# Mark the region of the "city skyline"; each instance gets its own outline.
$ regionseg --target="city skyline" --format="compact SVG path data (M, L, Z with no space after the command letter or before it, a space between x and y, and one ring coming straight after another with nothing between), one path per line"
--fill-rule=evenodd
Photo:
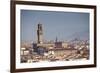
M71 39L76 38L85 39L89 39L89 13L85 13L73 12L63 12L49 11L45 11L29 10L21 10L21 41L36 41L37 39L37 24L40 23L43 25L43 34L44 40L55 40L57 36L58 40L62 40L62 41Z

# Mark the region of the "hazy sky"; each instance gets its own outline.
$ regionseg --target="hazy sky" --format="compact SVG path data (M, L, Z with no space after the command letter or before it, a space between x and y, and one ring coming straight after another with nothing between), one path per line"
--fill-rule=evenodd
M28 10L21 10L21 41L33 41L31 40L36 41L37 39L36 40L37 34L37 24L39 23L43 24L43 35L45 40L55 40L57 36L58 40L67 40L75 38L88 39L89 37L89 13L84 13L80 12L82 13L70 12L60 12L48 11L44 11Z

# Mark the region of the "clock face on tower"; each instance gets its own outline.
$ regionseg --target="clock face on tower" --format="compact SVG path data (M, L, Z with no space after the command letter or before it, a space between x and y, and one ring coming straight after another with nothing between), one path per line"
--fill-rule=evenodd
M40 30L39 34L42 35L44 33Z

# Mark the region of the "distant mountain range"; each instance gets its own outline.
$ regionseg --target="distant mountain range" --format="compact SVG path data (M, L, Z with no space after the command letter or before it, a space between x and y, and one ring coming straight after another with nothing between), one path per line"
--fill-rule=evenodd
M76 38L82 40L89 40L89 31L81 31L83 32L78 32L73 34L68 37L69 40L71 40Z

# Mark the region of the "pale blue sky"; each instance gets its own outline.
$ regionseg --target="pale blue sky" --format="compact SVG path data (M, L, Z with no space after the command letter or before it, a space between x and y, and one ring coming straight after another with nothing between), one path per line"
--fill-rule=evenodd
M21 10L21 41L33 41L31 40L35 41L37 36L36 29L37 31L37 24L39 23L43 24L43 29L44 35L43 35L45 40L55 40L57 36L59 40L67 40L75 38L85 39L89 39L89 13L84 13L80 12L82 13L70 12L62 12L48 11L44 11L28 10Z

